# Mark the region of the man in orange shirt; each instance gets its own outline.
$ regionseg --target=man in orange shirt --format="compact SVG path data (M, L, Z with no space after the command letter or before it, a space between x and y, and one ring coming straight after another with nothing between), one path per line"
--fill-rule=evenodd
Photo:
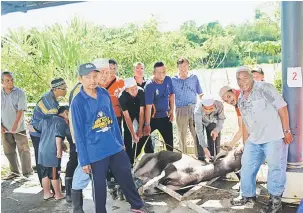
M107 83L105 87L105 89L107 89L110 95L115 114L117 118L121 134L122 134L122 125L121 127L122 119L122 113L118 98L119 95L122 90L123 90L124 86L124 80L120 79L119 78L117 75L117 66L118 66L116 61L112 59L109 60L110 75Z
M225 86L220 89L219 94L223 101L235 107L235 110L237 114L238 120L238 125L239 129L238 130L234 136L231 142L227 144L227 146L234 147L239 140L241 139L242 135L242 119L241 114L237 105L239 94L240 96L240 90L234 89L229 86Z

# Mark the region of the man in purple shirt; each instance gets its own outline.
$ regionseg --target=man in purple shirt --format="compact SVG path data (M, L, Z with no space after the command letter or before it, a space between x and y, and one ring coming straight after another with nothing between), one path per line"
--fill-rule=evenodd
M172 86L172 82L170 77L166 76L166 69L163 62L155 62L154 69L153 73L154 75L153 79L147 81L145 88L145 103L146 105L145 114L144 135L148 135L152 132L157 129L161 134L167 146L167 150L173 151L173 134L172 121L174 117L174 94Z

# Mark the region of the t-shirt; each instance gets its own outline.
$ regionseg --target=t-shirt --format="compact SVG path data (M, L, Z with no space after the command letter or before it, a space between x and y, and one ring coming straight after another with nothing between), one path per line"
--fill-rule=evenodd
M16 87L15 86L9 94L5 93L4 89L1 90L1 122L9 131L13 129L12 128L16 119L17 113L17 111L21 110L25 111L27 109L26 98L24 91ZM20 132L25 130L24 117L24 115L21 119L20 124L16 131L16 132Z
M57 158L56 137L60 137L60 138L64 139L66 135L68 126L64 119L64 118L61 117L56 115L54 116L42 119L39 123L37 127L37 130L41 133L39 145L38 156L38 164L42 165L45 167L58 167L59 165L59 159Z
M175 103L177 108L179 107L183 107L195 104L197 103L197 95L202 94L202 90L198 79L196 75L190 74L186 79L182 79L178 76L173 76L172 81L173 88L175 95Z
M144 91L141 87L138 87L138 93L136 97L132 97L128 92L124 91L123 91L119 97L119 101L122 109L122 111L128 111L130 116L132 120L135 118L139 121L139 119L140 107L144 107L145 106L145 102Z
M152 113L152 117L156 118L160 118L167 117L168 115L168 111L170 110L169 103L169 95L174 94L172 85L172 81L170 77L166 76L162 84L158 84L153 80L148 80L145 86L145 101L146 105L153 105L154 112Z
M112 82L108 82L110 83L106 86L106 88L110 96L114 110L116 117L122 117L121 110L118 98L121 91L123 90L124 86L124 80L115 78Z
M240 91L240 90L233 89L233 92L235 92L237 101L237 103L241 92ZM235 107L235 110L237 114L237 117L240 117L241 115L241 113L238 107L238 102Z

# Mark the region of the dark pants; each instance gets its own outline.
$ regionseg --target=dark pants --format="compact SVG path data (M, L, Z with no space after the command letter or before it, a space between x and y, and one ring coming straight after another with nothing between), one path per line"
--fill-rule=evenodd
M118 122L118 125L120 130L121 136L122 134L122 116L118 117L116 117Z
M69 161L67 162L66 169L66 177L73 177L74 173L75 170L78 165L77 153L75 148L75 144L70 144L70 152Z
M134 161L135 150L135 146L133 143L131 134L129 130L125 121L123 121L124 133L124 142L126 149L126 151L130 159L131 164L133 165ZM139 141L137 144L136 157L140 154L143 147L146 141L146 144L144 150L145 153L154 153L154 149L153 147L151 138L146 136L143 136Z
M161 134L164 140L165 144L167 144L166 148L167 148L168 151L173 151L173 127L171 122L170 122L168 117L163 117L165 118L152 118L151 121L151 132L152 132L157 129Z
M40 137L38 137L30 135L34 149L35 155L36 169L38 176L41 186L42 186L42 175L40 165L38 163L38 155L39 147Z
M139 195L135 185L132 178L131 170L131 166L126 153L123 149L122 151L118 153L96 162L91 164L94 188L95 210L96 213L106 213L106 200L107 196L106 181L106 175L109 169L112 171L126 198L126 199L130 204L132 209L139 209L143 207L143 201Z
M211 156L215 156L215 155L214 151L216 150L216 156L220 151L220 148L221 132L218 134L218 136L215 141L213 139L211 135L211 133L214 129L216 126L216 124L215 123L211 123L205 128L206 130L207 140L208 148L210 152ZM202 147L199 143L197 137L197 143L198 157L201 161L202 160L205 158L205 154ZM213 147L216 146L216 149Z

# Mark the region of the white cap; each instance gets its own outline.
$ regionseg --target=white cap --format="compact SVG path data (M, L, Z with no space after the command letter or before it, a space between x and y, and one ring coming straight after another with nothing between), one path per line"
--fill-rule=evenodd
M127 80L126 78L124 82L125 84L125 89L136 86L137 84L135 79L133 78L127 78Z
M96 66L97 69L108 68L109 68L109 59L103 58L97 58L99 59L94 59L92 63Z
M203 106L204 106L208 107L213 105L215 101L215 99L210 95L206 95L202 97L202 101L201 101Z

